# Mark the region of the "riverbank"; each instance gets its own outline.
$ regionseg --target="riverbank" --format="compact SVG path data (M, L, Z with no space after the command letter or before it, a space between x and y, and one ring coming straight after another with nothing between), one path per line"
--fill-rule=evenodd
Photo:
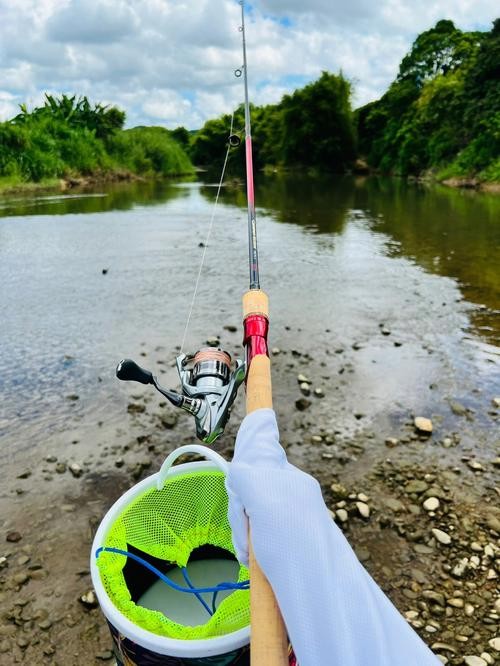
M69 176L58 179L45 179L39 182L25 182L13 179L0 179L0 197L15 194L27 195L47 192L60 193L64 193L76 189L84 189L114 183L141 181L145 181L147 178L126 170L120 169L84 175ZM148 179L155 179L160 177L150 175Z
M430 169L423 172L417 176L403 176L389 173L388 176L394 178L403 178L409 182L413 182L434 185L442 185L457 189L464 189L491 193L495 194L500 193L500 181L494 181L482 180L476 176L460 177L441 176L439 172L447 173L446 168L439 171ZM385 175L378 169L372 169L364 158L358 158L353 166L352 173L357 176Z
M355 414L360 427L350 434L335 425L344 407L336 389L336 378L315 380L326 373L321 366L329 359L327 346L311 357L306 348L273 350L272 361L275 386L279 387L276 403L282 441L291 462L317 477L333 518L354 548L360 560L408 620L446 665L465 664L464 655L474 655L490 665L499 654L497 628L500 611L497 589L500 570L500 514L495 478L500 460L491 453L488 431L497 428L500 412L500 398L485 396L484 413L472 415L464 406L452 404L446 428L440 427L441 419L434 414L450 407L437 395L433 415L433 434L416 428L412 411L402 409L399 422L390 425L384 415L369 426L362 426L363 414ZM28 456L21 467L8 468L4 495L10 498L11 509L2 526L4 545L2 549L0 654L14 663L88 664L112 661L111 640L92 593L88 561L93 533L107 509L127 488L158 469L169 450L193 440L192 418L162 403L154 392L132 383L123 406L126 422L89 424L69 422L65 434L48 442L43 456ZM237 427L243 416L243 396L239 396L226 434L214 447L230 460ZM167 384L175 374L163 348L145 346L142 353L151 367L159 367ZM337 375L353 361L357 350L346 348L336 356ZM235 346L234 333L222 330L219 338L225 347ZM488 428L473 425L475 420L487 420Z

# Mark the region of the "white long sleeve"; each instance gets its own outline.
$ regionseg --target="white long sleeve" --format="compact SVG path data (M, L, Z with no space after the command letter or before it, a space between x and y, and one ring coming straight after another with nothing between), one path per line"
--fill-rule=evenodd
M359 562L341 531L334 522L324 503L318 481L288 463L280 442L274 410L262 409L248 415L242 423L237 437L235 453L226 482L229 498L229 518L233 533L233 540L239 560L248 564L248 518L251 522L253 547L257 561L271 584L284 618L288 633L300 666L437 666L441 663L403 618Z

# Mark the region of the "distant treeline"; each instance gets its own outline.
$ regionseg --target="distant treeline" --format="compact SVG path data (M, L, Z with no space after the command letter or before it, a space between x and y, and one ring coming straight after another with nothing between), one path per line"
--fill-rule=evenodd
M369 167L383 173L414 175L430 172L440 178L477 178L484 181L500 181L500 19L496 19L490 32L462 32L449 20L439 21L435 27L419 35L400 64L398 76L381 99L353 111L351 105L351 83L341 74L322 73L319 79L285 97L277 104L252 108L252 130L255 167L304 169L320 172L344 172L352 168L357 158L363 158ZM221 168L230 129L242 139L244 134L244 111L242 106L233 114L210 120L198 131L191 132L182 127L172 130L159 127L138 127L123 131L125 113L117 108L91 104L86 97L46 96L45 105L30 111L24 106L14 119L0 124L0 182L38 181L56 178L124 171L142 175L179 175L193 172L194 165ZM241 146L230 153L230 173L237 174L244 172L244 150Z
M381 99L352 112L350 102L351 85L343 76L323 72L319 80L283 98L279 104L252 108L252 133L256 167L312 168L323 171L340 172L352 167L356 157L363 158L372 169L385 173L404 175L420 175L428 170L441 179L453 177L500 181L500 19L496 19L490 32L462 32L449 20L439 21L434 28L419 35L401 63L398 76ZM195 164L206 165L221 161L221 146L229 130L231 118L227 115L215 120L210 120L194 136L189 150ZM242 108L235 113L234 125L239 131L244 125ZM237 168L243 169L242 150L234 159Z
M325 171L344 172L356 158L356 141L354 120L350 102L351 85L343 76L323 72L320 78L289 95L285 95L278 104L251 108L253 156L255 168L268 166L309 168ZM190 149L191 157L195 164L208 165L221 160L221 147L226 142L231 122L231 115L225 115L217 119L208 121L193 137ZM232 118L233 131L244 137L244 107L239 107ZM241 149L230 154L236 169L244 170L244 151Z
M370 165L384 172L416 175L428 170L434 170L439 178L476 176L483 180L500 181L500 19L496 19L490 32L462 32L449 20L439 21L434 28L419 35L408 54L401 62L398 76L381 99L357 110L358 151L367 158Z
M21 113L11 120L0 124L0 179L5 183L14 185L21 182L38 182L52 179L125 172L143 175L174 175L190 173L194 170L190 160L176 138L177 134L160 127L138 127L128 130L122 130L126 114L115 107L108 107L100 104L92 105L87 98L63 95L59 98L47 95L44 105L29 111L25 105L21 105Z

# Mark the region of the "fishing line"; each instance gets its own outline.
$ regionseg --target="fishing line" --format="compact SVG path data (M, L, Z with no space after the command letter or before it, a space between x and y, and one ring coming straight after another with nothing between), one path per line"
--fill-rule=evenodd
M217 208L220 193L226 169L228 158L232 145L230 140L228 140L228 144L220 178L210 221L199 268L196 280L193 294L181 344L180 352L183 353L185 343L191 318L195 303L200 280L210 237L212 232L215 215ZM229 137L233 136L234 111L231 115L231 123Z

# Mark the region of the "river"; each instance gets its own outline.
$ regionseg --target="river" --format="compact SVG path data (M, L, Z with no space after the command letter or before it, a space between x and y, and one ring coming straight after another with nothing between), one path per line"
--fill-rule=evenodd
M431 385L439 385L443 393L475 410L497 393L500 332L500 198L491 195L412 185L396 179L318 179L284 176L260 177L256 193L262 286L270 295L272 312L271 347L307 349L312 356L323 346L330 353L358 344L345 398L368 418L380 412L394 413L406 409L434 409ZM210 182L154 183L101 188L96 192L6 199L0 203L0 306L2 314L0 364L0 431L6 443L1 450L17 457L25 448L42 444L49 433L66 429L68 417L98 420L123 414L124 389L114 377L115 363L125 356L140 357L141 345L160 346L169 361L181 341L217 190ZM207 336L219 334L227 323L239 327L240 297L247 284L247 238L243 188L230 186L222 191L186 343L188 352L203 344ZM239 354L239 340L233 335L230 352Z

